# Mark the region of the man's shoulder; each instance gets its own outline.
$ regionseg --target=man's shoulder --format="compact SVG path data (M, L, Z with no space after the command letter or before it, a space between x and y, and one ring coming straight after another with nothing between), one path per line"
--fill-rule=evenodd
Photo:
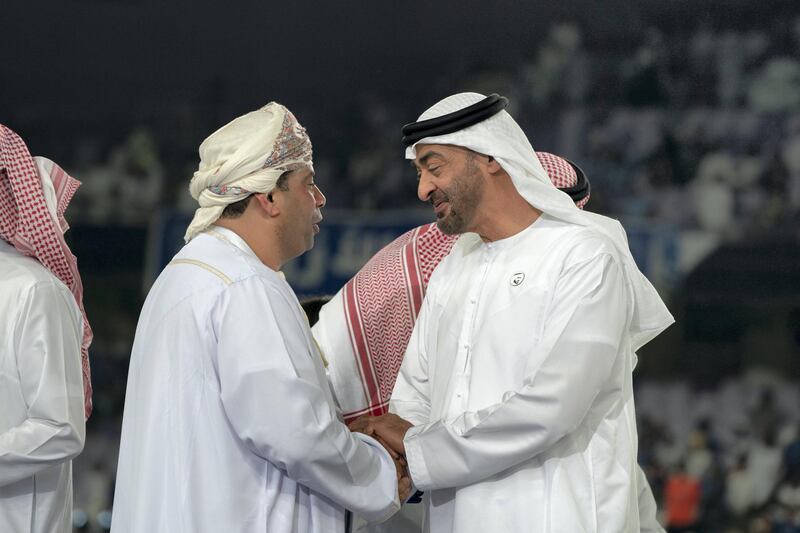
M220 288L254 278L258 278L266 284L280 284L280 274L269 269L254 256L245 252L231 243L201 234L194 239L180 250L171 261L170 265L186 265L194 267L191 271L202 275L200 271L205 271L205 277L215 277L219 283Z
M66 319L70 317L75 324L80 324L80 311L70 290L60 279L35 259L21 254L12 255L0 253L0 277L2 284L0 291L0 315L12 317L12 321L29 319L31 313L38 315L45 314Z
M211 311L219 305L225 306L232 302L251 304L254 300L248 296L254 293L269 296L270 302L281 283L279 274L267 268L254 257L252 261L234 245L200 234L182 248L162 271L149 291L143 308L157 318L156 322L162 321L168 316L185 314L189 308L202 314ZM247 296L243 299L239 294Z
M66 293L70 292L64 283L54 274L34 258L17 253L0 253L0 277L3 281L3 294L15 294L17 299L40 293L57 291Z
M565 267L605 256L611 257L615 261L619 260L619 253L612 239L604 232L596 227L565 223L563 233L558 240L560 255L564 256Z

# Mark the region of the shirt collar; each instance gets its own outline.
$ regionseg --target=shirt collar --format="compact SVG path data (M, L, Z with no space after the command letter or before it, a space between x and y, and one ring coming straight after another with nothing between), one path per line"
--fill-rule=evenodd
M215 225L211 225L205 232L211 236L228 243L238 248L245 253L253 256L257 258L257 256L245 241L236 233L230 229Z
M215 225L211 225L207 230L203 231L211 236L236 247L246 254L252 255L255 258L263 265L263 263L244 240L236 233L230 229ZM286 281L285 274L281 271L273 271L284 281ZM264 265L267 268L272 271L272 269L266 265Z
M482 241L484 249L491 251L495 251L507 248L512 246L530 232L538 225L544 225L543 219L547 216L543 213L527 227L515 234L505 238L489 242L484 242Z

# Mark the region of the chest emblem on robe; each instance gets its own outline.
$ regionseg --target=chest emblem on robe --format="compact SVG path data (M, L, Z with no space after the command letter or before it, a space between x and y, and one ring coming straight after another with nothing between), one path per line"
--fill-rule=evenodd
M510 282L512 286L518 286L523 282L525 278L525 274L521 272L517 273L516 273L510 278Z

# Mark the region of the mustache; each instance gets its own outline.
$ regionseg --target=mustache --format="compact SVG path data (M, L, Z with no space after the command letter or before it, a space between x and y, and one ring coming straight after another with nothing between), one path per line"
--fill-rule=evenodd
M436 204L449 200L446 194L440 191L436 191L429 197L429 203L433 206L438 205Z

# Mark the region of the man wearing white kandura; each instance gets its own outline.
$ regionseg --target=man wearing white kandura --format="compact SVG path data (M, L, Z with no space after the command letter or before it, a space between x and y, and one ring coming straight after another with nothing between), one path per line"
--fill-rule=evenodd
M146 299L136 332L128 380L112 525L112 532L246 532L294 533L343 531L346 508L379 522L394 513L411 488L403 467L376 440L351 433L338 417L320 356L296 296L279 271L286 262L312 248L325 198L314 181L311 144L305 130L285 107L275 102L238 118L209 136L200 147L201 164L189 187L200 206L186 233L187 243L160 275Z

